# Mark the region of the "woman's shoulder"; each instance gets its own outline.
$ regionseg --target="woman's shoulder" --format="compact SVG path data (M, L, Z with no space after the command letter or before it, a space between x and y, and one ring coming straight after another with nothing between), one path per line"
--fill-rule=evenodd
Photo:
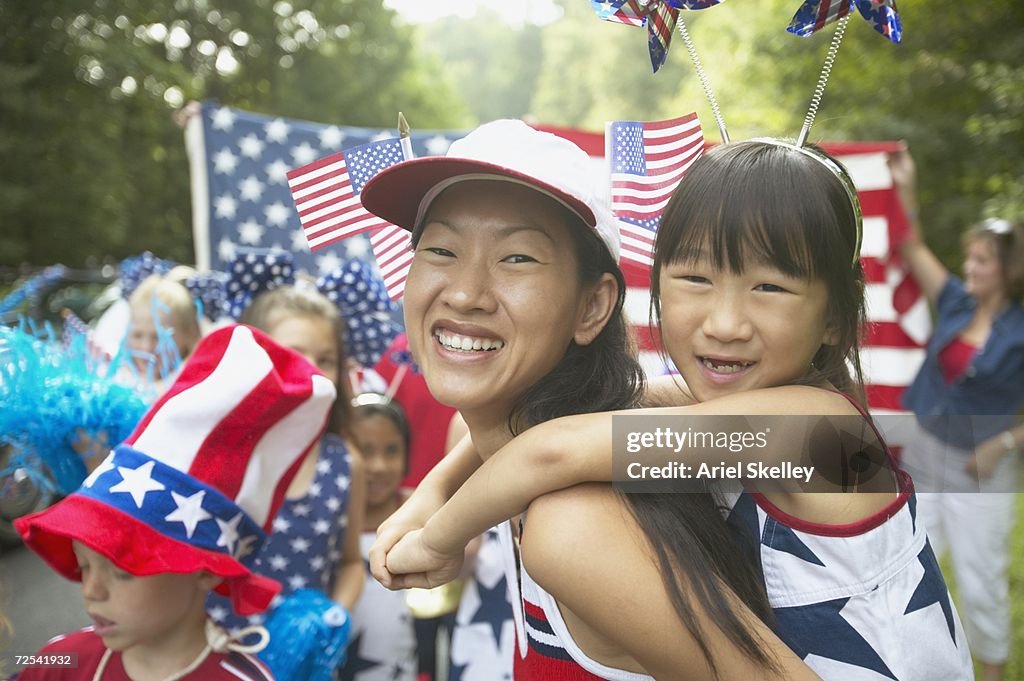
M641 547L635 538L641 534L624 496L615 491L610 483L586 483L547 494L533 501L528 508L521 538L521 548L524 565L533 577L546 588L551 581L566 582L566 586L585 586L577 582L581 574L572 574L578 569L580 573L593 565L594 557L615 555L615 560L628 562L630 546ZM549 589L553 593L559 591L556 587Z

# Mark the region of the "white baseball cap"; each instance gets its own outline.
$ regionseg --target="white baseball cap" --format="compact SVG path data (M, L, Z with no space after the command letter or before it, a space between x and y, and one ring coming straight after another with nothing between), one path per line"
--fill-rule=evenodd
M445 156L426 157L405 161L379 172L364 185L360 197L365 209L411 232L420 224L433 200L446 188L458 182L470 180L492 180L512 182L537 190L564 205L591 227L607 248L614 261L618 262L620 246L617 220L610 209L608 182L597 173L592 159L574 143L550 133L538 131L518 120L503 119L481 125L465 137L452 143Z

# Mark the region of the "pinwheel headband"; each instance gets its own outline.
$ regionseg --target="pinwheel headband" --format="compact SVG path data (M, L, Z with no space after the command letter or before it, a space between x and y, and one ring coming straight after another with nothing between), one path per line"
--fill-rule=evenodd
M850 200L856 220L856 246L853 256L853 267L858 263L863 230L859 199L851 178L838 163L824 155L804 146L815 118L851 13L854 8L881 34L896 43L900 42L902 34L901 22L893 0L805 0L786 30L799 36L808 36L834 21L838 21L801 130L795 142L764 138L757 141L795 150L818 162L839 179ZM592 0L592 6L602 19L635 26L647 25L648 43L654 72L664 63L674 27L678 28L719 128L723 144L730 141L727 129L709 80L690 37L680 10L702 10L718 4L723 0Z

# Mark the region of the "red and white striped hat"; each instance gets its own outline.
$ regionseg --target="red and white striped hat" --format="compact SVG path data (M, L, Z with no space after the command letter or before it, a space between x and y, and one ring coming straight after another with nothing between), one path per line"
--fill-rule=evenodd
M279 345L257 329L239 325L219 329L202 340L184 366L176 382L149 410L130 437L110 454L77 491L50 508L15 522L26 543L67 579L81 580L71 543L75 539L107 557L123 571L139 576L167 573L188 573L204 570L224 578L217 590L230 598L237 613L245 615L264 610L281 587L276 581L252 573L246 563L261 545L305 453L321 438L335 395L334 385L299 354Z

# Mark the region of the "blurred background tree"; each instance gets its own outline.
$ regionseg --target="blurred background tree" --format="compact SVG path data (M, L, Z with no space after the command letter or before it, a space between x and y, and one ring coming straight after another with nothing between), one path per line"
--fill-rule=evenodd
M600 131L610 119L670 117L698 110L709 140L718 141L717 129L681 40L675 35L667 63L657 75L651 75L644 31L596 20L586 0L556 0L563 17L546 25L510 25L491 12L412 25L376 0L4 0L0 4L0 265L64 263L75 266L100 257L118 258L147 249L186 263L193 257L187 166L182 134L170 114L190 99L208 99L262 113L347 125L391 127L400 108L416 128L458 128L499 117L515 117ZM903 45L890 44L854 15L812 134L814 140L905 139L918 163L926 237L950 266L957 266L958 233L985 214L1024 219L1024 5L1016 0L946 5L920 0L900 0L905 33ZM757 3L731 3L684 15L735 138L797 134L824 57L832 27L804 40L784 32L797 0L762 0Z
M0 265L64 263L78 267L102 256L121 257L148 249L165 257L188 263L193 256L187 163L182 132L172 120L172 112L191 99L208 99L264 113L351 125L394 125L395 113L404 106L419 126L468 125L461 100L443 87L441 64L413 53L413 28L396 23L395 13L376 2L325 0L89 0L41 0L32 3L0 0L0 147L4 162L0 172Z

